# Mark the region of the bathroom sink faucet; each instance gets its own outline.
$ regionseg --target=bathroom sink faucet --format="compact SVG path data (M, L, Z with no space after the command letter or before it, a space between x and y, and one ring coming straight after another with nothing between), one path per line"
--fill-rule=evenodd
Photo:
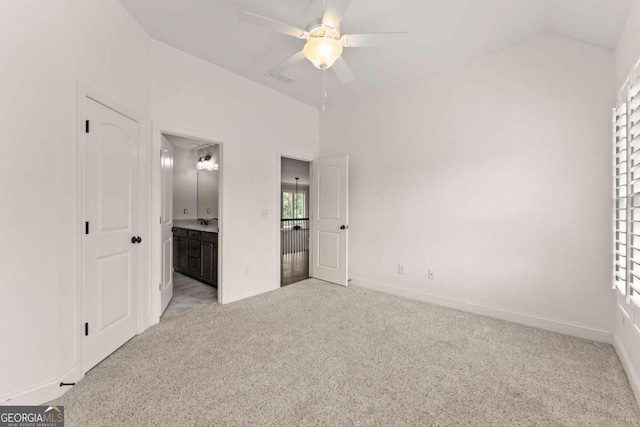
M209 221L201 218L198 219L199 224L204 225L209 225Z

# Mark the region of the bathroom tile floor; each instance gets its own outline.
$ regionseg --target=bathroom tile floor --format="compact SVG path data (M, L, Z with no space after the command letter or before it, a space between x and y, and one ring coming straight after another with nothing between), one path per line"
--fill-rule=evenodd
M184 313L193 309L215 304L217 301L217 289L213 287L200 282L178 273L173 272L173 297L167 308L161 317L163 319Z

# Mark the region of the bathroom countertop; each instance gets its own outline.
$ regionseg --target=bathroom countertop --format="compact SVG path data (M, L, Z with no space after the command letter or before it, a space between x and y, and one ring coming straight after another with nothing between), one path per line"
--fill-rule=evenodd
M219 229L218 230L217 220L211 220L208 225L199 224L197 220L174 220L173 225L174 227L186 229L202 231L209 232L218 233Z

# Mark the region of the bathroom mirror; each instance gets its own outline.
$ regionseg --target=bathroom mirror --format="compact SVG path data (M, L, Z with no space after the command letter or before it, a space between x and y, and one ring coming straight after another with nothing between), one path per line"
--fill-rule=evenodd
M214 145L199 151L199 165L197 171L197 217L209 220L214 218L218 218L218 198L219 176L219 164L218 145Z

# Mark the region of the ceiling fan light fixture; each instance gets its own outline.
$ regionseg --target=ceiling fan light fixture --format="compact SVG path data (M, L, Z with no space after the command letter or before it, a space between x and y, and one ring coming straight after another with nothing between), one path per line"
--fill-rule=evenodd
M341 55L343 50L343 47L339 39L324 36L322 37L312 37L308 39L303 49L304 56L316 67L322 70L330 68Z

